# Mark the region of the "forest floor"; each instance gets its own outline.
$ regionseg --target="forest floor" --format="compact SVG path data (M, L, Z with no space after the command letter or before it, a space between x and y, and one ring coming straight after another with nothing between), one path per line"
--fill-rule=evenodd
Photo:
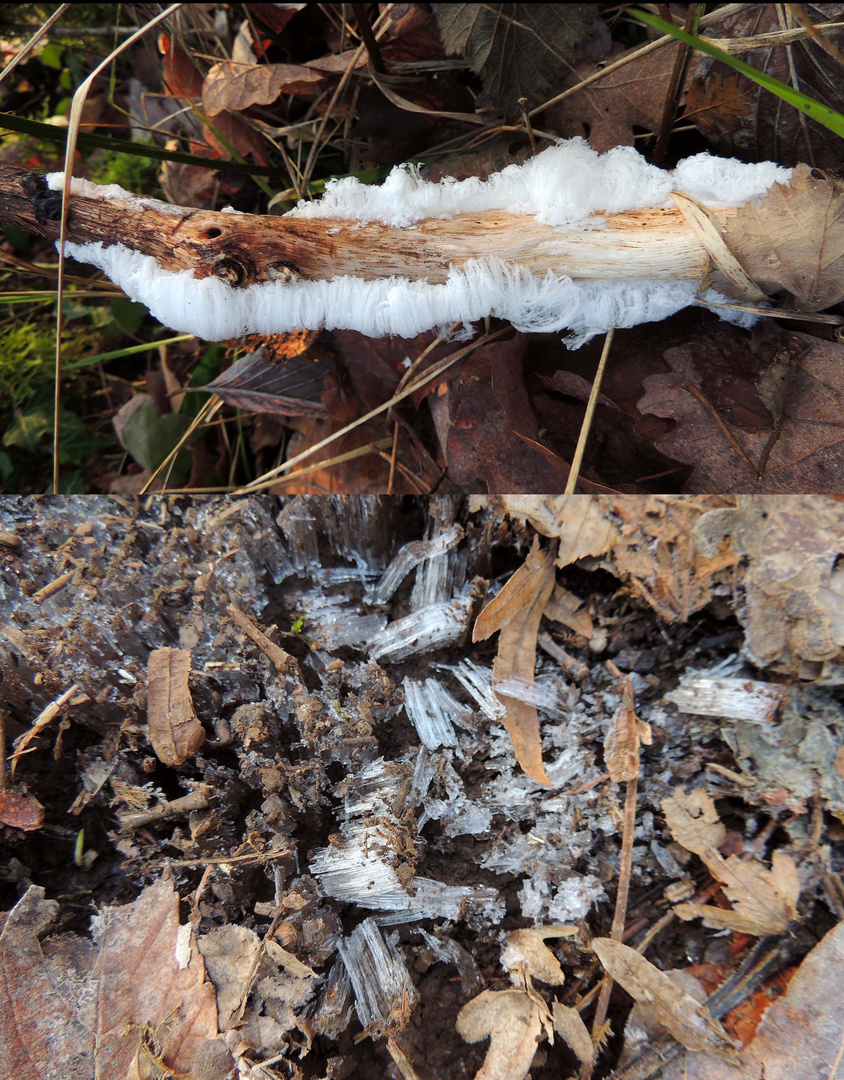
M557 1078L588 1074L602 966L616 978L594 1076L735 1078L833 1076L843 1033L840 1011L844 768L841 656L841 501L829 499L579 497L575 498L217 498L105 497L0 501L0 674L8 765L2 787L0 1073L25 1078L90 1077L280 1077ZM717 1024L697 1012L706 997ZM663 977L679 970L682 990Z
M91 268L69 262L64 304L59 449L54 462L56 275L55 247L23 230L7 227L0 242L0 491L61 493L236 492L250 485L279 494L564 493L580 431L590 432L578 474L581 492L757 494L841 491L841 398L843 393L839 260L821 260L836 285L812 300L778 297L803 317L765 319L750 331L694 306L663 321L616 332L594 411L586 410L603 345L602 336L571 350L558 334L520 334L499 319L476 325L470 348L432 330L416 337L368 339L354 330L304 331L207 343L189 334L173 334ZM82 108L75 174L175 205L281 215L302 199L320 198L332 178L354 177L363 183L381 183L393 167L410 162L428 179L484 177L578 137L599 153L634 146L649 163L668 169L701 151L833 175L841 161L840 136L817 119L821 105L842 120L838 16L826 5L803 12L773 5L718 6L701 19L700 31L810 102L806 112L774 95L721 59L716 60L644 26L625 6L541 5L512 19L499 5L385 4L370 27L365 10L319 5L186 5L113 60ZM0 162L41 173L62 169L72 96L134 26L114 27L114 5L72 5L30 51L25 41L52 12L48 5L6 5L0 46L10 65L0 83L4 127ZM460 358L399 403L387 405L413 379L461 351ZM123 5L121 19L141 25L151 16L145 5ZM834 206L823 228L830 228L824 250L840 251Z

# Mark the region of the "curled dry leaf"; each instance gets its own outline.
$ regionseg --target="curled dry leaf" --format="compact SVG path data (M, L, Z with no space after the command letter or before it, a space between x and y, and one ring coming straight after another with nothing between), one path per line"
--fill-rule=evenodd
M550 937L569 937L578 933L577 927L564 925L550 925L517 930L507 935L506 944L501 956L502 966L510 973L513 981L524 986L524 975L552 985L562 985L564 981L564 974L557 958L544 943L544 939Z
M775 184L761 200L752 201L731 216L723 231L724 239L732 252L753 280L768 294L783 290L796 298L799 310L818 311L840 302L844 295L844 185L838 180L815 177L809 165L797 165L790 185Z
M540 1035L544 1028L551 1039L553 1030L547 1008L541 1001L521 990L514 989L502 991L484 991L465 1005L459 1012L456 1023L457 1031L466 1042L477 1042L490 1036L491 1041L484 1064L476 1075L475 1080L523 1080L532 1064Z
M696 789L688 794L682 790L662 801L662 808L665 814L666 821L676 841L688 850L702 857L704 850L716 850L723 844L726 833L718 815L714 802L702 789Z
M730 1040L706 1009L672 982L670 978L634 949L610 938L597 938L592 940L592 946L608 974L615 980L637 1001L651 1004L654 1015L682 1045L691 1050L723 1050Z
M148 667L148 735L157 757L166 765L179 765L195 753L204 740L205 732L194 710L188 683L191 665L189 650L162 648L151 652Z
M583 601L568 590L557 584L544 612L546 618L564 624L576 633L580 634L590 640L594 629L590 614L583 606Z
M275 64L244 67L240 64L220 63L213 66L203 82L202 91L203 106L208 115L215 116L224 111L242 111L256 104L265 105L272 104L283 94L313 94L319 86L325 82L325 74L310 67L292 64Z
M498 652L493 669L493 687L507 680L517 680L528 688L534 684L537 633L542 614L554 587L553 549L541 552L536 538L527 559L477 619L473 633L473 641L484 640L496 631L501 630ZM503 722L511 738L517 760L526 773L539 783L550 786L542 761L538 713L534 704L497 693L506 710Z
M650 746L652 739L650 725L636 717L633 706L633 694L631 678L628 676L625 681L622 704L612 718L604 745L604 759L611 778L614 783L631 780L639 776L639 748L640 742Z
M732 911L706 905L680 904L674 910L685 921L701 916L707 926L730 929L756 936L785 933L795 916L800 887L796 866L791 857L779 851L773 854L771 871L756 862L744 862L734 855L725 860L716 848L723 841L724 833L712 800L705 792L696 789L690 797L682 790L662 802L667 822L677 842L700 856L714 878L723 883L725 893L734 906Z
M527 520L539 533L552 538L560 538L555 565L562 568L583 557L604 555L609 552L619 535L617 527L608 519L606 506L598 496L565 495L536 497L536 496L501 496L502 509L510 516L518 520Z
M554 1000L553 1007L553 1023L554 1029L565 1041L583 1063L593 1063L595 1059L595 1049L589 1032L580 1014L576 1008L565 1006Z

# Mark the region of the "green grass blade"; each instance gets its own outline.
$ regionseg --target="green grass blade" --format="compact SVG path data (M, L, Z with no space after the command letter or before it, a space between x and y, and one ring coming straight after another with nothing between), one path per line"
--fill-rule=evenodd
M643 22L683 42L687 45L726 64L812 118L844 139L844 115L815 100L786 84L730 55L702 38L691 35L663 20L639 9L631 8L628 13Z
M156 349L160 346L165 346L193 339L194 335L188 334L181 335L144 344L132 346L96 355L76 362L63 365L62 370L64 372L90 366L102 361L120 358Z
M209 158L179 151L170 151L148 143L138 143L97 134L80 132L77 139L79 146L85 148L102 148L155 160L165 160L188 164L204 166L218 171L250 175L269 175L284 178L284 172L282 168L239 163ZM15 116L9 113L0 112L0 128L34 136L58 144L64 149L67 139L67 129Z

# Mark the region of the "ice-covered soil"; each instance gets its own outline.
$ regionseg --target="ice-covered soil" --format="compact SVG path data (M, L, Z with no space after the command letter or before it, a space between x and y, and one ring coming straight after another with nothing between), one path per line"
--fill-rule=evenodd
M620 698L606 659L631 673L639 715L653 726L654 744L643 756L635 839L631 910L652 915L647 898L684 874L683 856L661 824L659 802L679 784L694 784L708 761L728 760L714 720L679 715L664 699L685 667L726 658L726 673L743 673L734 654L741 636L726 610L723 624L704 614L667 632L605 572L570 567L558 577L585 600L597 629L592 646L559 624L545 624L589 674L572 683L548 654L538 654L535 691L550 789L533 782L517 767L490 683L495 641L471 644L471 625L485 591L493 595L525 558L533 531L500 521L489 507L470 513L465 498L412 499L320 497L129 501L106 498L4 499L0 527L18 535L22 546L5 552L0 580L0 664L9 740L27 728L46 705L75 683L80 700L20 763L18 775L48 808L42 831L11 834L0 863L3 910L13 906L23 881L47 886L48 895L77 896L65 917L83 930L91 904L130 898L169 865L183 898L192 895L212 859L203 889L198 932L232 922L263 934L274 920L283 927L282 945L319 973L320 981L292 1017L286 1002L264 1053L286 1053L314 1038L308 1067L325 1076L328 1059L342 1059L360 1075L382 1075L383 1044L351 1041L361 1024L382 1031L392 1010L411 1010L403 1044L423 1076L462 1077L481 1061L482 1048L464 1046L452 1027L458 1009L483 986L509 985L498 960L503 931L541 923L580 923L598 935L608 930L618 864L623 793L605 779L601 743ZM151 651L164 646L191 651L193 703L207 737L196 756L175 769L156 760L146 736L146 668ZM130 828L128 814L159 807L198 789L209 792L204 808ZM232 620L233 604L291 655L282 671ZM573 984L589 960L568 940L555 945ZM85 848L99 854L87 869L74 863L74 842L82 827ZM559 1045L549 1052L548 1076L573 1066ZM683 950L699 949L700 931L683 926ZM50 596L38 592L70 570L72 577Z

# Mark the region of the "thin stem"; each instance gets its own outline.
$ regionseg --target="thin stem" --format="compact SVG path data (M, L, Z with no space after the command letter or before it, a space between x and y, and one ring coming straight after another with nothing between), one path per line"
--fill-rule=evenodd
M386 74L387 70L382 57L366 11L366 5L362 3L351 3L351 7L355 16L361 38L366 48L369 59L374 70L382 74Z
M689 46L682 44L677 53L667 93L661 122L653 157L653 164L661 167L666 155L678 106L686 79L692 53ZM684 27L685 33L696 34L699 26L702 5L694 4L689 6Z
M588 402L577 445L571 466L564 494L574 494L594 414L597 404L601 384L614 334L614 328L610 328L606 336L598 368Z

